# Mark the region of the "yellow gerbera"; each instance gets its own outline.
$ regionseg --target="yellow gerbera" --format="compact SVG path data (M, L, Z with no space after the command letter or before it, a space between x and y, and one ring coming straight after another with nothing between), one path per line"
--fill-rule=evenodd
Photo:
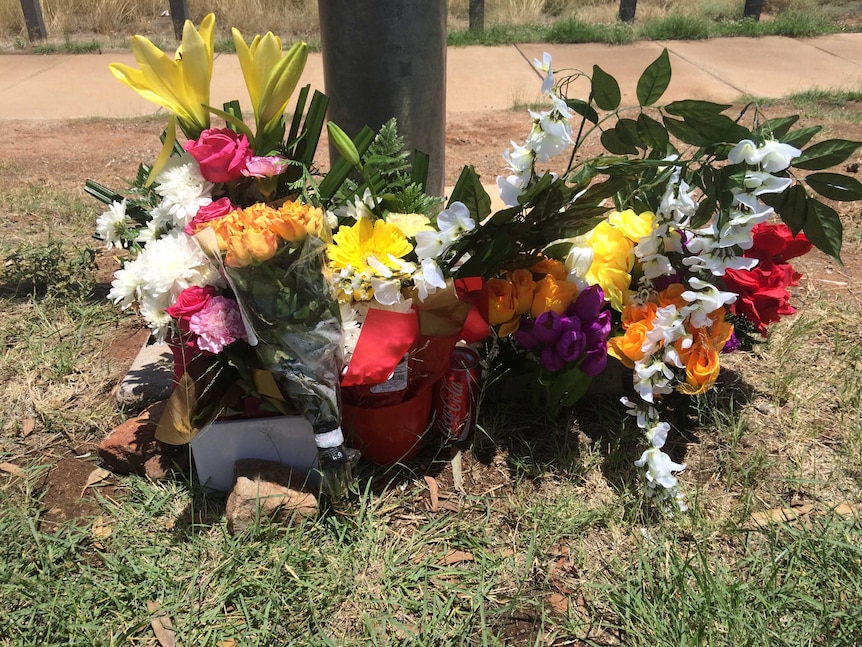
M412 251L413 247L398 227L383 220L372 221L367 218L361 218L351 227L341 227L333 236L333 243L328 246L329 259L334 268L339 269L351 267L358 272L368 271L375 273L374 269L369 263L370 258L394 270L400 269L395 259L401 259Z

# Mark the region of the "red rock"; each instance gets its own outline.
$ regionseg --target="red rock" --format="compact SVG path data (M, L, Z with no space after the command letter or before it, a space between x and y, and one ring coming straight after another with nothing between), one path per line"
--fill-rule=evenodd
M243 459L235 463L235 482L226 504L225 514L230 532L235 534L251 527L269 522L288 522L295 517L310 517L318 514L318 501L313 488L308 485L305 474L280 463L254 459Z
M165 406L165 402L158 402L149 407L136 417L130 419L116 427L99 445L98 453L105 467L118 474L136 474L157 480L169 477L173 469L185 470L188 466L188 455L189 449L187 445L175 446L156 440L155 435L157 425Z

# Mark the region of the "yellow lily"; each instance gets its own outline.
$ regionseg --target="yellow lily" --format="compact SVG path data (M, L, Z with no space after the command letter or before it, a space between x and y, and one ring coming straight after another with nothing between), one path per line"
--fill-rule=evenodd
M147 99L165 108L175 115L184 133L191 139L197 138L201 131L209 127L210 115L208 108L213 62L215 15L211 13L204 18L197 30L191 21L186 21L181 42L173 59L163 52L145 37L137 35L131 39L131 48L140 69L135 69L126 65L115 63L109 66L112 73L121 81Z
M305 66L308 54L308 47L305 42L299 41L293 44L287 52L283 54L281 39L270 32L262 37L258 34L248 46L238 29L232 28L232 34L238 57L256 119L258 144L262 141L273 144L283 136L282 119L292 93L296 86Z

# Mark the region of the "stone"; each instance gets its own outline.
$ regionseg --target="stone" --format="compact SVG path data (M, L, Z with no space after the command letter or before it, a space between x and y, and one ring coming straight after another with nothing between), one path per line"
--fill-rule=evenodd
M305 473L276 462L254 459L243 459L236 462L234 470L235 478L234 486L227 500L225 512L229 530L233 535L269 522L280 523L289 522L296 517L307 517L316 516L319 510L317 497L309 484Z
M189 450L187 445L169 445L160 441L155 438L156 428L166 403L162 401L151 405L137 416L126 421L115 428L98 446L98 453L105 467L118 474L136 474L158 480L168 478L174 469L184 470L188 468L189 460L188 456Z
M140 350L134 360L132 365L117 389L117 403L126 410L136 412L141 411L152 404L167 399L174 389L173 356L168 344L145 344Z

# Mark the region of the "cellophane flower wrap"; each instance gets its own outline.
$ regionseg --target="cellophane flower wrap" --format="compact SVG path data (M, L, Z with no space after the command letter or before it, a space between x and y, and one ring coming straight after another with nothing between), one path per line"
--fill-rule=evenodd
M328 278L325 252L329 233L322 209L295 201L285 201L278 208L262 203L236 210L218 220L204 224L196 234L202 245L222 268L248 327L248 335L262 366L271 373L281 393L297 406L310 423L315 434L337 433L340 425L338 388L342 361L342 333L337 301Z
M531 111L532 128L523 145L514 144L503 156L510 173L496 180L505 209L492 214L482 199L482 187L471 168L465 168L454 196L471 206L471 215L480 225L457 244L450 260L457 276L483 276L484 288L475 292L494 331L484 356L490 370L525 376L518 395L531 386L545 390L544 405L554 411L581 398L591 377L597 376L613 357L631 372L631 392L621 400L643 433L643 448L635 464L641 469L646 493L668 511L687 507L677 476L685 468L663 450L672 426L662 416L667 396L674 391L696 397L714 386L721 367L721 354L740 347L742 337L767 333L767 326L794 311L789 290L802 276L788 262L815 247L838 259L841 246L841 223L836 211L820 198L849 201L862 199L862 186L854 178L827 170L845 161L861 144L835 138L808 145L821 127L794 128L798 116L767 119L756 104L748 104L736 117L724 114L732 106L689 98L658 105L672 78L666 50L642 73L635 90L638 105L622 108L620 84L597 64L591 71L553 70L549 54L535 64L545 77L542 89L550 104L546 111ZM597 135L605 152L595 156L578 156L584 141ZM586 99L567 96L575 79L587 78L591 91ZM567 165L552 162L560 153L569 156Z

